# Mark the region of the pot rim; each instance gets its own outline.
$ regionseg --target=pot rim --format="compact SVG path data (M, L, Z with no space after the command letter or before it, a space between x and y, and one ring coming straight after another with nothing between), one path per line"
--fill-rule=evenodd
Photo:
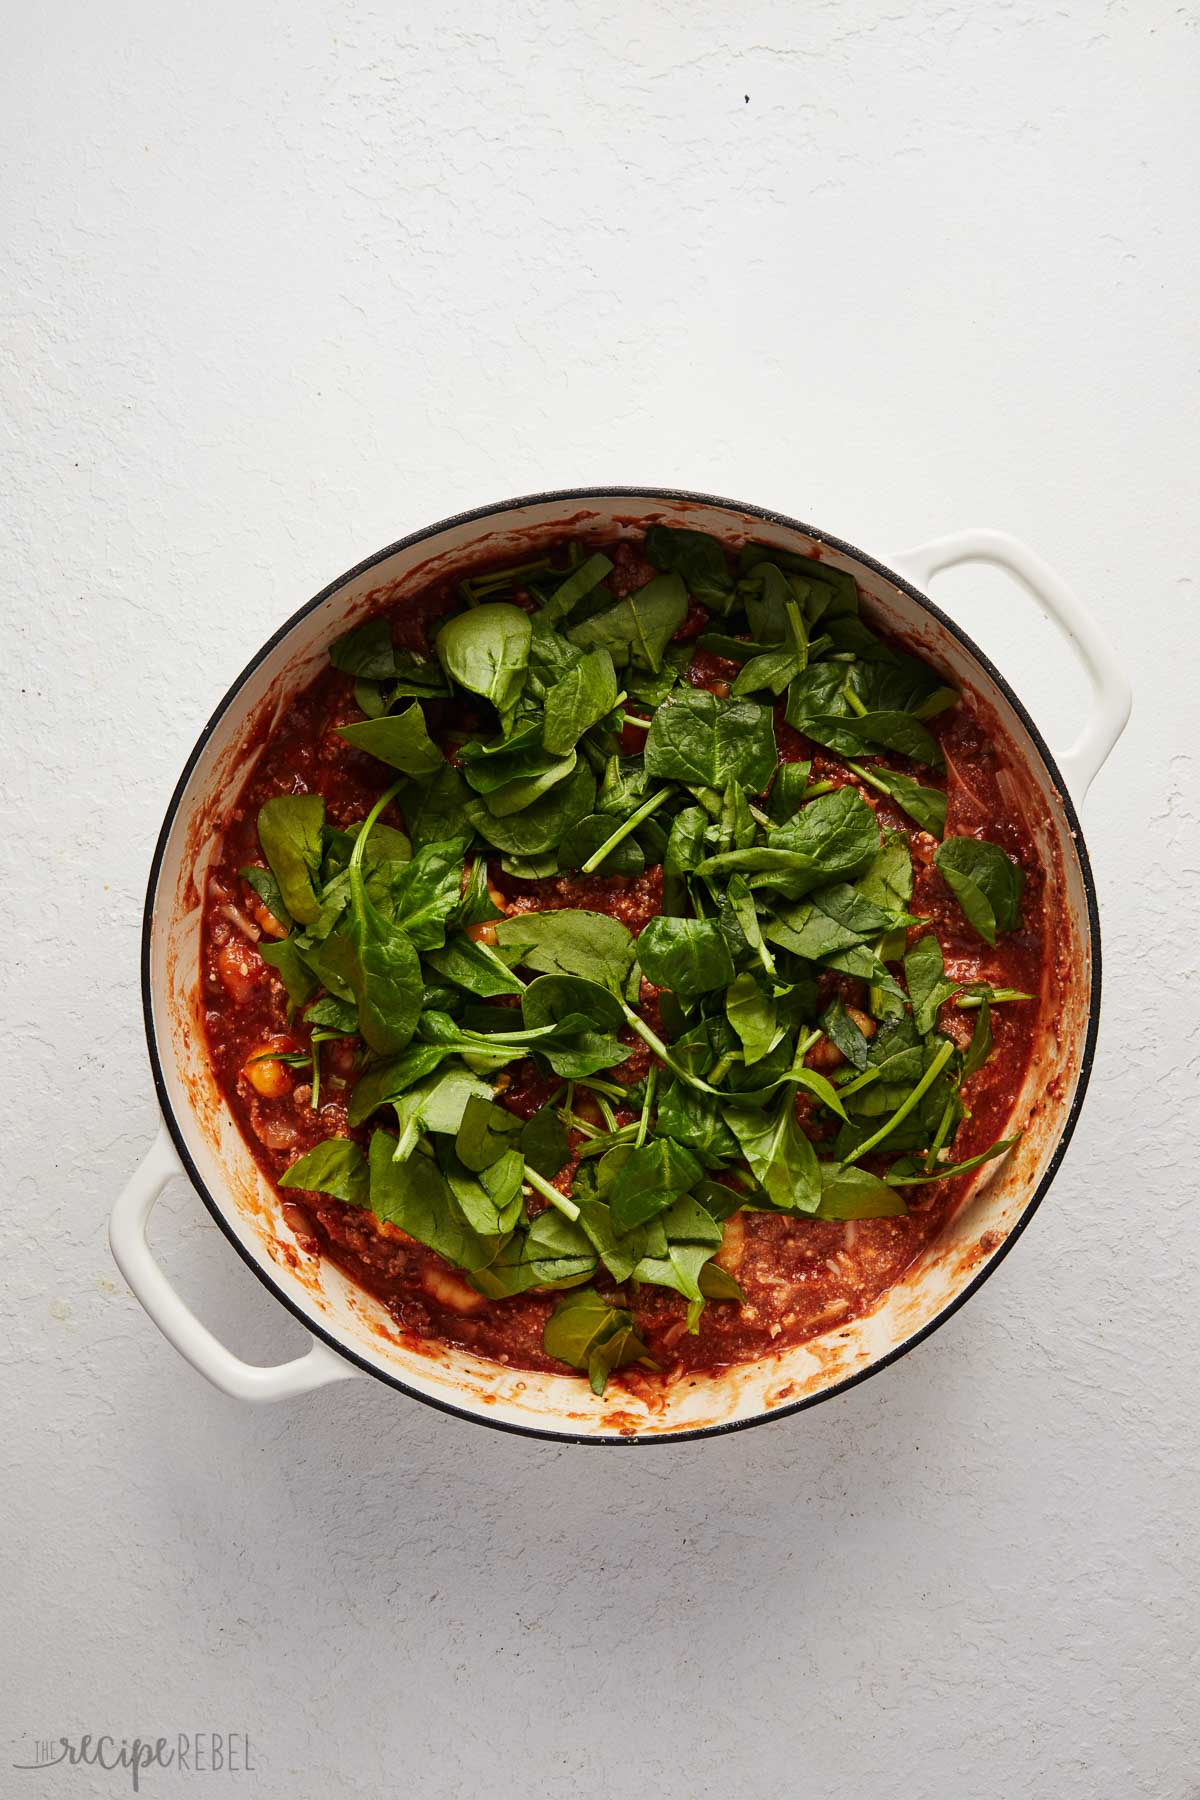
M1101 938L1095 882L1077 810L1048 743L1006 678L974 640L947 614L903 576L846 541L772 509L687 489L633 486L594 486L551 490L510 498L457 513L394 541L341 574L290 615L257 650L226 691L203 728L174 785L149 868L141 938L141 993L148 1054L160 1111L190 1181L218 1227L269 1292L313 1336L355 1367L421 1404L490 1429L562 1444L625 1446L680 1443L729 1434L784 1419L842 1394L896 1363L943 1326L974 1295L1014 1247L1043 1201L1074 1133L1089 1084L1097 1042L1101 994ZM1091 964L1087 1020L1076 1088L1046 1170L1012 1230L969 1282L930 1319L883 1356L819 1392L752 1416L674 1432L633 1434L565 1432L503 1420L431 1396L366 1360L299 1307L238 1237L195 1166L170 1099L154 1027L151 973L151 945L157 889L166 848L185 789L217 726L255 670L304 618L353 580L393 555L454 527L494 519L524 507L564 501L601 501L611 499L682 501L723 509L794 531L857 560L899 588L963 646L999 688L1028 732L1061 800L1077 854L1086 903Z

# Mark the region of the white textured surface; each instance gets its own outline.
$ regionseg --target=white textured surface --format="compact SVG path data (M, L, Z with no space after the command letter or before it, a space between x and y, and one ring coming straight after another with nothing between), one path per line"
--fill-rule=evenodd
M1191 10L1156 0L1087 4L508 5L230 4L46 4L5 7L0 216L5 253L3 542L5 1339L1 1794L117 1794L121 1777L10 1772L36 1735L245 1729L260 1772L227 1787L260 1796L709 1794L1183 1800L1200 1792L1195 1706L1197 1187L1195 592L1197 42ZM134 973L148 853L177 770L213 702L273 625L342 567L408 529L490 497L583 481L679 483L776 505L882 553L960 524L998 524L1028 539L1082 590L1135 671L1135 721L1086 810L1106 926L1105 1029L1088 1107L1063 1172L1022 1246L959 1318L891 1372L809 1415L727 1441L621 1454L526 1444L437 1416L364 1381L262 1414L220 1399L175 1358L116 1279L103 1243L106 1210L155 1130ZM300 1338L180 1186L156 1219L161 1254L204 1316L247 1356L271 1360ZM955 575L940 588L1061 741L1084 693L1065 650L999 576ZM205 1781L148 1774L144 1792L196 1793Z

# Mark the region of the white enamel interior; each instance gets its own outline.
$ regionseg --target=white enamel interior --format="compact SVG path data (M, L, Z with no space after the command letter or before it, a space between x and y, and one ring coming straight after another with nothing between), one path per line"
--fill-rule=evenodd
M164 849L154 902L150 957L151 1013L169 1111L205 1191L250 1260L307 1322L368 1367L401 1382L413 1392L488 1420L564 1435L658 1436L745 1420L817 1395L883 1359L951 1306L1019 1224L1055 1151L1078 1082L1089 1007L1091 945L1081 865L1060 798L1024 724L975 657L887 576L791 527L712 502L617 495L523 501L484 519L453 522L345 582L292 626L243 682L216 721L181 796ZM865 592L871 618L898 634L984 704L1014 747L1025 791L1024 806L1051 877L1048 912L1070 936L1070 984L1056 1017L1049 1021L1013 1119L1027 1131L1015 1155L978 1175L971 1197L935 1246L873 1313L798 1347L715 1377L682 1379L651 1408L613 1385L605 1399L594 1398L579 1379L511 1370L441 1346L418 1350L404 1343L386 1311L330 1265L302 1254L214 1084L198 1022L198 910L194 868L202 875L218 823L249 773L241 748L252 725L278 710L323 664L327 645L357 617L386 601L394 602L465 562L522 551L568 534L602 540L639 532L657 519L707 530L736 545L749 536L804 553L820 542L827 561L852 571Z

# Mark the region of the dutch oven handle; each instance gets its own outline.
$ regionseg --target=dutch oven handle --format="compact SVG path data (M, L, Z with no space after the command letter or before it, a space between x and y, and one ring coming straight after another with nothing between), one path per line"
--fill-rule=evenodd
M1041 558L1017 539L996 530L974 529L946 536L905 552L893 559L898 570L924 591L935 574L965 563L986 562L1004 569L1020 583L1063 632L1079 656L1092 681L1093 695L1091 714L1074 744L1056 757L1075 802L1082 802L1090 785L1123 732L1129 717L1132 697L1129 681L1109 641L1073 591Z
M170 1179L187 1174L163 1125L157 1139L114 1206L108 1231L112 1255L136 1298L178 1353L223 1393L240 1401L267 1402L293 1397L333 1382L356 1376L360 1372L314 1338L306 1355L273 1367L252 1366L234 1355L199 1321L171 1285L149 1248L146 1230L151 1211Z

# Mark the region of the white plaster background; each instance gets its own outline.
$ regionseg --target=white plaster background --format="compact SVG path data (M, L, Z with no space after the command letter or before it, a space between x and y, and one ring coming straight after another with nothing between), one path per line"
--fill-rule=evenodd
M258 1796L725 1794L912 1800L1196 1796L1197 993L1196 588L1197 11L1167 2L683 4L370 4L5 0L2 113L4 744L4 1367L0 1794L118 1794L121 1777L12 1772L35 1735L245 1729L260 1773L225 1787ZM105 1251L105 1214L156 1128L135 983L138 918L149 852L181 759L230 678L286 613L365 552L453 510L507 494L590 481L684 484L776 505L883 553L948 528L992 523L1023 535L1078 585L1134 671L1134 723L1085 809L1107 934L1104 1031L1088 1106L1062 1174L1020 1249L953 1323L887 1375L811 1414L726 1441L617 1455L521 1442L438 1416L365 1381L261 1413L222 1399L178 1361L116 1278ZM266 1361L294 1352L299 1338L180 1185L156 1215L155 1240L183 1291L239 1352ZM957 575L940 587L1061 743L1084 706L1084 687L1057 636L999 576ZM202 1795L219 1779L150 1775L145 1792Z

